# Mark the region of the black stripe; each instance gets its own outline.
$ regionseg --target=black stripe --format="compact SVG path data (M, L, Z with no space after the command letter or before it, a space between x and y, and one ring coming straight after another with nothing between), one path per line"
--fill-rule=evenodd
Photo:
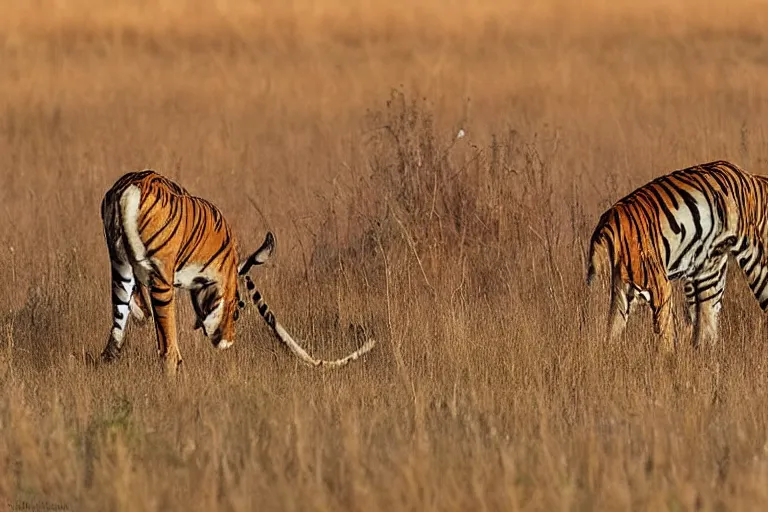
M117 282L126 283L131 282L132 278L132 273L129 277L124 277L114 266L110 269L112 270L111 274L112 280L113 282Z
M722 290L721 290L707 297L702 298L698 298L697 301L700 304L702 304L709 301L713 299L719 298L722 294Z
M151 243L167 228L174 219L169 215L165 222L144 244L147 249Z
M763 251L760 243L756 243L758 244L754 244L755 250L756 248L754 261L751 262L748 267L743 270L748 274L746 275L751 275L754 269L762 258Z
M654 184L666 193L674 209L677 210L679 209L679 202L677 201L678 197L673 191L669 189L664 181L659 181Z
M123 301L115 294L112 295L112 300L114 305L128 305L128 302Z
M678 186L676 183L670 182L670 186L675 190L676 190L688 207L693 218L695 229L695 239L700 239L702 232L701 221L701 217L696 200L689 192L682 187Z
M168 236L163 242L159 244L153 249L149 249L149 242L147 245L147 250L146 254L149 258L160 250L167 244L173 240L181 225L183 217L180 214L177 218L177 221L175 225Z
M151 220L153 218L149 215L155 207L159 201L160 197L159 195L155 195L154 201L146 210L143 214L144 216L144 220L138 228L139 232L143 231Z
M706 292L717 286L720 282L720 279L716 279L706 284L701 285L701 283L697 288L697 297L698 297L705 292Z
M229 247L231 242L230 237L228 232L227 235L217 251L210 257L202 267L201 271L204 271L221 253Z
M683 249L680 243L679 248L681 252L677 259L673 263L668 266L669 269L677 269L682 259L687 253L687 248ZM681 224L680 226L681 232L681 241L685 240L687 232L685 225Z
M172 294L167 300L159 298L157 295L152 295L151 300L153 306L156 307L165 307L169 305L173 300L174 298Z
M198 211L197 203L194 201L186 202L187 206L191 204L193 224L188 236L179 250L181 257L176 268L180 269L184 268L191 257L198 243L201 238L200 227L203 223L204 215L204 211Z
M713 171L711 174L712 178L717 182L723 195L728 196L729 194L729 190L725 183L717 171Z
M655 187L648 187L648 191L653 195L656 200L656 204L665 216L672 232L676 234L680 234L680 228L674 215L668 206L666 202L658 192Z
M768 284L768 274L764 273L759 287L755 292L755 296L759 299L762 295L764 290L765 290L766 284Z

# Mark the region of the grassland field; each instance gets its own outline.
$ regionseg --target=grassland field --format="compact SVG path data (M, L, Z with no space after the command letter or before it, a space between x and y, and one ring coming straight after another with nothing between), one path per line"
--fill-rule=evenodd
M612 345L603 340L609 294L605 278L588 289L585 283L587 241L601 212L617 199L660 173L717 159L728 159L757 174L768 174L768 4L760 1L584 2L319 0L263 1L0 0L0 389L0 510L231 510L490 511L541 510L765 510L768 505L768 355L766 319L737 269L729 274L720 342L713 350L696 352L683 342L672 360L659 357L648 310L632 317L626 337ZM109 263L98 209L103 194L126 171L154 167L217 204L232 224L242 251L257 247L269 228L278 238L275 258L257 272L258 286L280 321L317 357L340 357L359 345L347 326L358 323L379 343L365 358L333 372L306 367L276 342L255 310L240 319L236 346L220 353L196 330L188 297L182 297L179 321L184 370L174 383L163 377L151 324L130 326L122 361L109 367L84 364L105 345L111 324Z

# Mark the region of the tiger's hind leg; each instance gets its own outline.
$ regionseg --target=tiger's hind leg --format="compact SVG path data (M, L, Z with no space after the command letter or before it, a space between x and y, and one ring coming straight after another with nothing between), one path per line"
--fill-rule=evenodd
M684 286L684 292L686 300L686 310L687 314L685 318L687 324L692 326L696 324L697 320L696 294L695 281L691 280L686 280Z
M121 258L116 252L111 259L111 283L112 289L111 298L113 313L113 324L108 341L101 355L102 362L111 362L119 357L123 343L127 324L131 311L130 305L136 282L132 267L127 261L127 258Z

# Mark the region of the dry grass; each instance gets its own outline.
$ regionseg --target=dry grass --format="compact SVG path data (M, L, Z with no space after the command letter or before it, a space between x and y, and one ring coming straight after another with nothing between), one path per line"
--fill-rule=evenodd
M564 2L463 2L427 0L419 4L364 1L222 2L8 2L0 6L0 246L2 287L0 374L0 509L59 504L74 510L615 510L763 510L768 504L768 416L765 320L739 273L733 271L724 312L723 341L713 353L694 353L685 345L671 362L657 358L647 311L632 319L626 340L611 347L602 342L608 290L584 287L586 242L600 212L615 199L662 172L719 157L766 174L768 101L765 37L768 9L763 2ZM345 326L360 322L381 341L371 354L341 371L324 372L305 367L274 341L254 311L245 316L235 348L219 354L194 330L187 299L180 319L185 372L175 384L161 376L150 325L132 328L124 360L114 367L89 369L81 359L102 349L110 329L109 270L99 216L101 194L125 171L145 167L160 169L221 206L246 248L254 247L271 228L279 241L275 262L262 269L259 287L285 325L317 356L336 357L357 346Z

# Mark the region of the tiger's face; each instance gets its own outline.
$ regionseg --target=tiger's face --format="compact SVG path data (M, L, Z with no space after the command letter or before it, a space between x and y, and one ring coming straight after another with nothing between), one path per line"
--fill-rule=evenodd
M232 286L228 286L223 283L212 283L202 288L191 291L192 303L196 314L195 329L202 329L205 334L216 348L226 348L230 346L234 337L234 316L233 311L237 311L237 304L233 304L236 291L232 292Z
M192 292L192 300L196 315L195 329L202 328L205 334L216 348L225 349L229 347L234 343L235 333L235 324L240 316L240 310L244 308L253 292L255 286L248 273L253 266L264 264L271 256L275 247L274 236L268 232L265 240L257 250L239 263L228 277L222 277L219 283L196 290Z

